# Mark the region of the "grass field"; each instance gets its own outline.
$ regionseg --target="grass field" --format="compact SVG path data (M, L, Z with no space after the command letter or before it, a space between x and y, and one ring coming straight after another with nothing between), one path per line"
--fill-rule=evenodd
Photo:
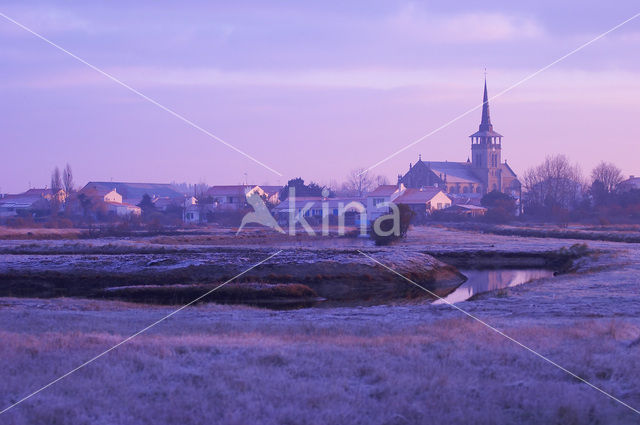
M289 311L272 311L240 306L200 305L184 310L0 416L0 422L18 425L36 423L61 424L161 424L262 423L295 424L526 423L531 424L638 423L639 415L447 305L422 304L344 308L314 308ZM632 243L588 242L600 254L580 261L575 272L545 279L458 304L464 309L633 407L640 409L640 281L639 249ZM173 311L172 307L137 305L119 302L62 298L50 299L0 298L0 360L0 402L4 408ZM476 234L472 232L417 228L398 249L541 251L572 245L573 241Z

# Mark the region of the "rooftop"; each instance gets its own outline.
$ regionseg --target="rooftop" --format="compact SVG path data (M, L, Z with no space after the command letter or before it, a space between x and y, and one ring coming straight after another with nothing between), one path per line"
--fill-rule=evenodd
M443 193L441 189L437 188L428 188L416 189L410 188L405 190L405 192L397 198L395 199L394 203L399 204L403 203L406 204L425 203L429 202L437 195L442 192Z

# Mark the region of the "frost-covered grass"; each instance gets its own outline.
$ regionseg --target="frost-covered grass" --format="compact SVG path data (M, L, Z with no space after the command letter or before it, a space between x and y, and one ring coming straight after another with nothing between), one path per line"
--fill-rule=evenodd
M1 422L12 424L45 423L101 424L124 423L158 424L263 423L341 424L414 423L637 423L637 415L471 320L448 315L438 318L427 306L269 312L245 308L206 306L185 311L6 413ZM3 407L59 376L170 311L162 308L141 308L119 303L62 300L11 300L0 311L2 322L0 353L4 366L0 372L0 400ZM640 378L640 323L627 320L582 319L549 325L538 321L521 322L502 318L491 321L507 333L633 405L640 405L638 382Z
M326 309L319 308L276 312L236 306L200 305L183 311L1 416L0 424L110 424L119 423L152 424L271 423L288 424L521 423L530 424L637 423L640 416L446 305L425 304ZM634 244L588 241L589 248L600 251L598 255L581 260L577 273L562 275L483 296L459 306L634 407L640 407L640 247ZM45 300L0 298L0 410L169 313L172 308L101 301L62 299ZM408 239L377 257L402 264L404 250L543 252L573 245L574 241L484 234L420 226L409 233ZM338 242L348 248L348 238Z

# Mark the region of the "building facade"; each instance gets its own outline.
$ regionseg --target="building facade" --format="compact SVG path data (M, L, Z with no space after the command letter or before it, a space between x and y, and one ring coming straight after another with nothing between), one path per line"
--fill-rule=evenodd
M514 171L510 168L506 161L502 162L502 135L494 131L491 121L486 80L485 81L481 122L478 131L469 136L471 141L471 154L466 162L434 161L423 161L421 155L416 165L410 164L407 174L398 176L398 181L408 188L436 187L451 195L464 195L477 198L492 191L499 191L520 199L521 186Z

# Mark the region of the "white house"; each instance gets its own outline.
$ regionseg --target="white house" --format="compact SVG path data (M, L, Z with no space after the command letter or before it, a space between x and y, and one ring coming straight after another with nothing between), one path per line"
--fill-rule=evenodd
M225 185L221 186L211 186L206 193L206 197L211 197L213 201L213 208L215 209L231 211L236 210L243 209L248 207L247 200L247 196L249 196L253 193L257 193L262 197L266 196L265 192L258 186L254 185Z
M417 214L429 214L436 210L440 210L448 208L452 205L452 201L441 189L429 187L430 188L410 189L412 188L407 189L399 196L394 201L395 204L405 204L412 208Z
M390 208L383 205L393 202L406 191L406 187L401 183L397 185L381 185L367 195L366 202L367 212L369 221L373 221L382 215L386 214Z
M87 185L77 193L76 200L78 200L82 195L90 200L94 210L100 210L113 213L120 217L125 216L132 215L141 216L141 208L132 204L123 202L123 197L115 188L109 189L102 187L94 187ZM80 209L80 204L75 207Z
M135 205L130 204L126 203L110 202L105 202L107 206L107 210L116 214L116 215L121 217L133 215L136 216L141 216L141 208Z
M341 198L305 197L296 197L294 201L287 199L283 201L274 208L272 212L276 218L281 223L286 222L292 214L296 216L300 215L306 219L315 219L319 221L325 216L337 220L345 219L345 224L351 225L352 224L358 225L366 216L366 211L365 200L361 198Z
M122 204L123 200L122 196L114 189L104 194L103 199L104 202Z
M200 210L198 206L198 202L196 198L192 196L192 197L187 198L184 202L183 221L186 223L200 223Z

